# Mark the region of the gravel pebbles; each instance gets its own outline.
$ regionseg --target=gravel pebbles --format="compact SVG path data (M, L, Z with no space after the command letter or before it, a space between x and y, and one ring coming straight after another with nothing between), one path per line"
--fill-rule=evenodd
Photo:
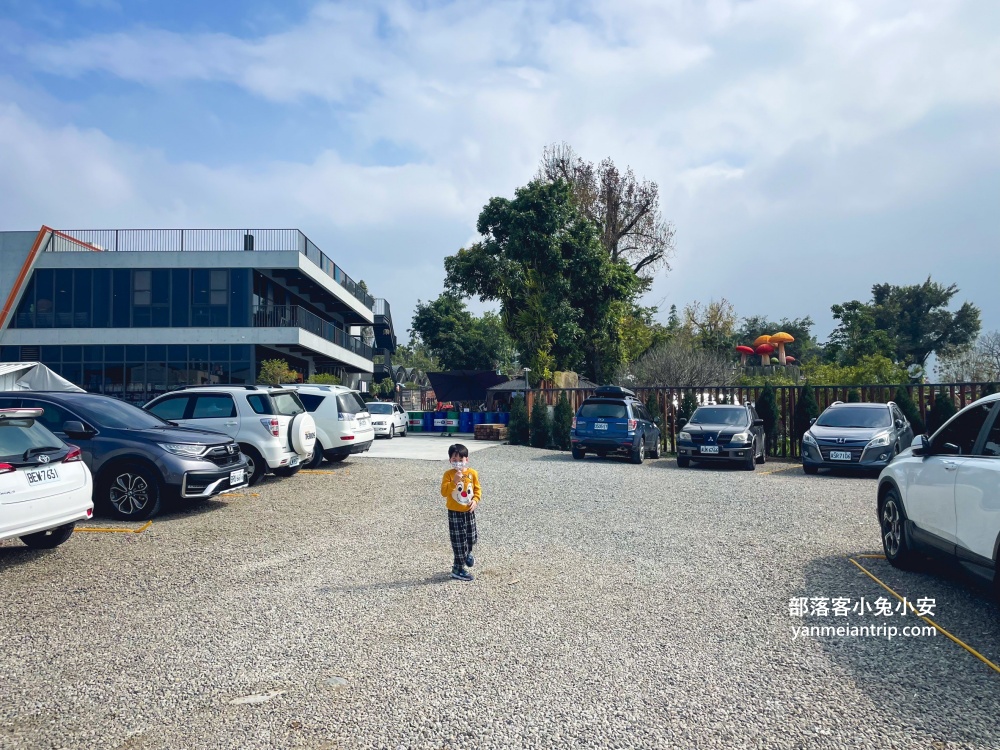
M452 582L445 510L437 489L446 463L362 457L164 515L142 534L79 534L55 552L37 553L11 543L0 543L0 748L563 748L739 747L758 748L1000 748L1000 676L943 637L904 638L792 637L792 625L867 624L873 619L789 618L790 597L880 597L884 592L849 563L845 556L879 549L871 478L804 475L769 463L754 473L711 467L680 470L669 460L628 463L502 445L473 455L484 486L474 583ZM865 560L867 568L910 597L936 597L936 620L995 660L1000 660L1000 629L996 608L983 591L950 572L899 573L880 560Z

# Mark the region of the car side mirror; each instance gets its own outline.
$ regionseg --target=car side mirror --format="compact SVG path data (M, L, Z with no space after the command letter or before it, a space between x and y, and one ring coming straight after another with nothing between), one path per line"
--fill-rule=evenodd
M896 419L895 422L895 427L901 430L904 426L904 421L901 419Z
M94 433L87 428L82 422L73 420L74 421L66 421L63 426L63 432L68 436L75 439L83 439L88 438Z
M686 418L682 417L678 419L678 427L682 427L686 425L688 421Z
M809 423L810 427L811 426L815 423L817 418L813 417L814 418L810 418Z
M764 426L764 420L759 418L753 420L752 425L752 426L756 427L760 427Z
M924 456L929 455L929 451L930 445L928 440L924 435L914 436L910 446L913 456Z

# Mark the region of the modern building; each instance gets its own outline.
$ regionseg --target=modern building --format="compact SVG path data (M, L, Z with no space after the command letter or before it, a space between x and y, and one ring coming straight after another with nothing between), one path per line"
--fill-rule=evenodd
M263 360L282 359L304 376L329 372L355 388L371 381L374 369L372 342L395 350L389 302L374 299L299 230L95 230L57 231L44 226L39 232L0 232L0 362L40 362L84 389L141 403L177 385L216 383L253 383ZM351 331L375 333L368 342Z

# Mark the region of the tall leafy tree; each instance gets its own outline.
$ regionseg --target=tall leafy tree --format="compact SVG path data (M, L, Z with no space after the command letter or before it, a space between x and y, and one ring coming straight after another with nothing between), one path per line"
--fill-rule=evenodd
M598 382L617 370L628 352L621 332L639 291L639 281L629 264L611 259L600 245L594 225L580 212L568 183L561 181L549 183L536 181L517 190L513 199L493 197L480 213L477 228L483 240L445 259L446 287L451 294L500 301L503 325L531 370L547 377L553 370L583 370Z
M497 315L488 313L482 318L475 317L467 309L464 301L457 295L445 292L429 303L418 302L412 322L411 332L419 337L420 344L426 348L444 369L464 369L479 370L508 368L512 346Z

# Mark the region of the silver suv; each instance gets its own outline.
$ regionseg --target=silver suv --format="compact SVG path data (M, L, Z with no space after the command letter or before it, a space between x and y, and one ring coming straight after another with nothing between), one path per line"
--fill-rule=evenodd
M294 390L279 386L257 385L208 385L187 387L156 397L142 408L168 421L180 425L225 433L235 439L250 465L250 485L256 484L269 471L280 477L291 476L311 459L316 441L316 425Z

